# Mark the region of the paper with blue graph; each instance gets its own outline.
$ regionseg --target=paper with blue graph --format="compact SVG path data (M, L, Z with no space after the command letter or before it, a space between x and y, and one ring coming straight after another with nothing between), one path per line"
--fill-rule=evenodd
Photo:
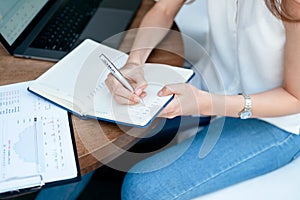
M23 82L10 85L0 86L0 193L15 191L22 189L34 187L40 187L48 183L74 178L78 176L78 172L69 122L69 117L66 111L31 93L27 89L31 82Z

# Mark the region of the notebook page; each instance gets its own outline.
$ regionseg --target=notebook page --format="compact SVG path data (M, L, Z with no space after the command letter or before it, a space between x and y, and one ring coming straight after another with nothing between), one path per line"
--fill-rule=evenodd
M81 69L86 59L89 55L97 47L97 43L92 42L82 43L81 48L76 48L67 55L38 78L36 81L37 84L30 85L30 90L39 94L55 102L65 107L70 110L77 112L78 114L82 113L82 107L84 107L84 103L82 103L80 95L84 94L75 87L79 78L80 80Z
M173 96L161 97L157 96L158 91L167 84L180 83L184 83L191 77L193 73L191 70L160 64L146 63L143 68L145 74L145 78L148 84L147 88L145 89L147 96L143 100L145 105L140 104L134 105L121 105L116 102L113 98L110 92L106 86L104 82L106 78L107 74L104 73L99 79L95 91L96 91L93 95L94 101L93 103L94 107L90 109L89 113L96 116L100 118L105 118L109 120L127 123L130 124L135 124L141 126L145 126L153 117L157 115L162 108Z
M87 39L71 52L38 78L36 80L30 87L30 90L72 111L80 115L85 115L92 102L90 95L94 92L95 86L99 77L106 69L102 62L94 56L100 52L104 53L109 56L114 58L118 58L122 57L122 59L118 59L120 62L120 66L125 63L128 55L122 52L100 44L91 40Z

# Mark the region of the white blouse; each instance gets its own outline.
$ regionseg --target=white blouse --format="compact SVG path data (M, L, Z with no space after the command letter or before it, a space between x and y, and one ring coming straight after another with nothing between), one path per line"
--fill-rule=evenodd
M285 31L282 21L273 16L266 6L264 0L207 0L209 24L209 36L208 51L213 64L202 69L201 73L209 91L216 93L229 94L237 94L239 93L252 94L272 89L282 85L283 81L283 59L285 39ZM300 114L281 117L267 118L262 119L292 133L299 134L300 124Z

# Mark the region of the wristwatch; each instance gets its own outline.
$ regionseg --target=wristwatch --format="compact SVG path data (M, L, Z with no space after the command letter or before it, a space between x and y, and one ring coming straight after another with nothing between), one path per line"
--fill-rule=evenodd
M251 99L249 95L243 94L243 96L245 100L245 102L244 109L239 113L240 119L247 119L251 117L252 115L251 109L252 107L252 103Z

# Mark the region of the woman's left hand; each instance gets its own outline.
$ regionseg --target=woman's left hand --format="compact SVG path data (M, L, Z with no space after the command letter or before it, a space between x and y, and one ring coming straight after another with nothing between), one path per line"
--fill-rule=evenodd
M200 103L201 103L203 107L203 102L205 105L205 101L207 101L208 93L200 90L190 84L189 84L183 83L185 84L173 84L164 86L158 93L158 96L163 96L174 95L174 97L172 101L168 104L158 116L160 117L171 118L182 115L187 115L200 114Z

